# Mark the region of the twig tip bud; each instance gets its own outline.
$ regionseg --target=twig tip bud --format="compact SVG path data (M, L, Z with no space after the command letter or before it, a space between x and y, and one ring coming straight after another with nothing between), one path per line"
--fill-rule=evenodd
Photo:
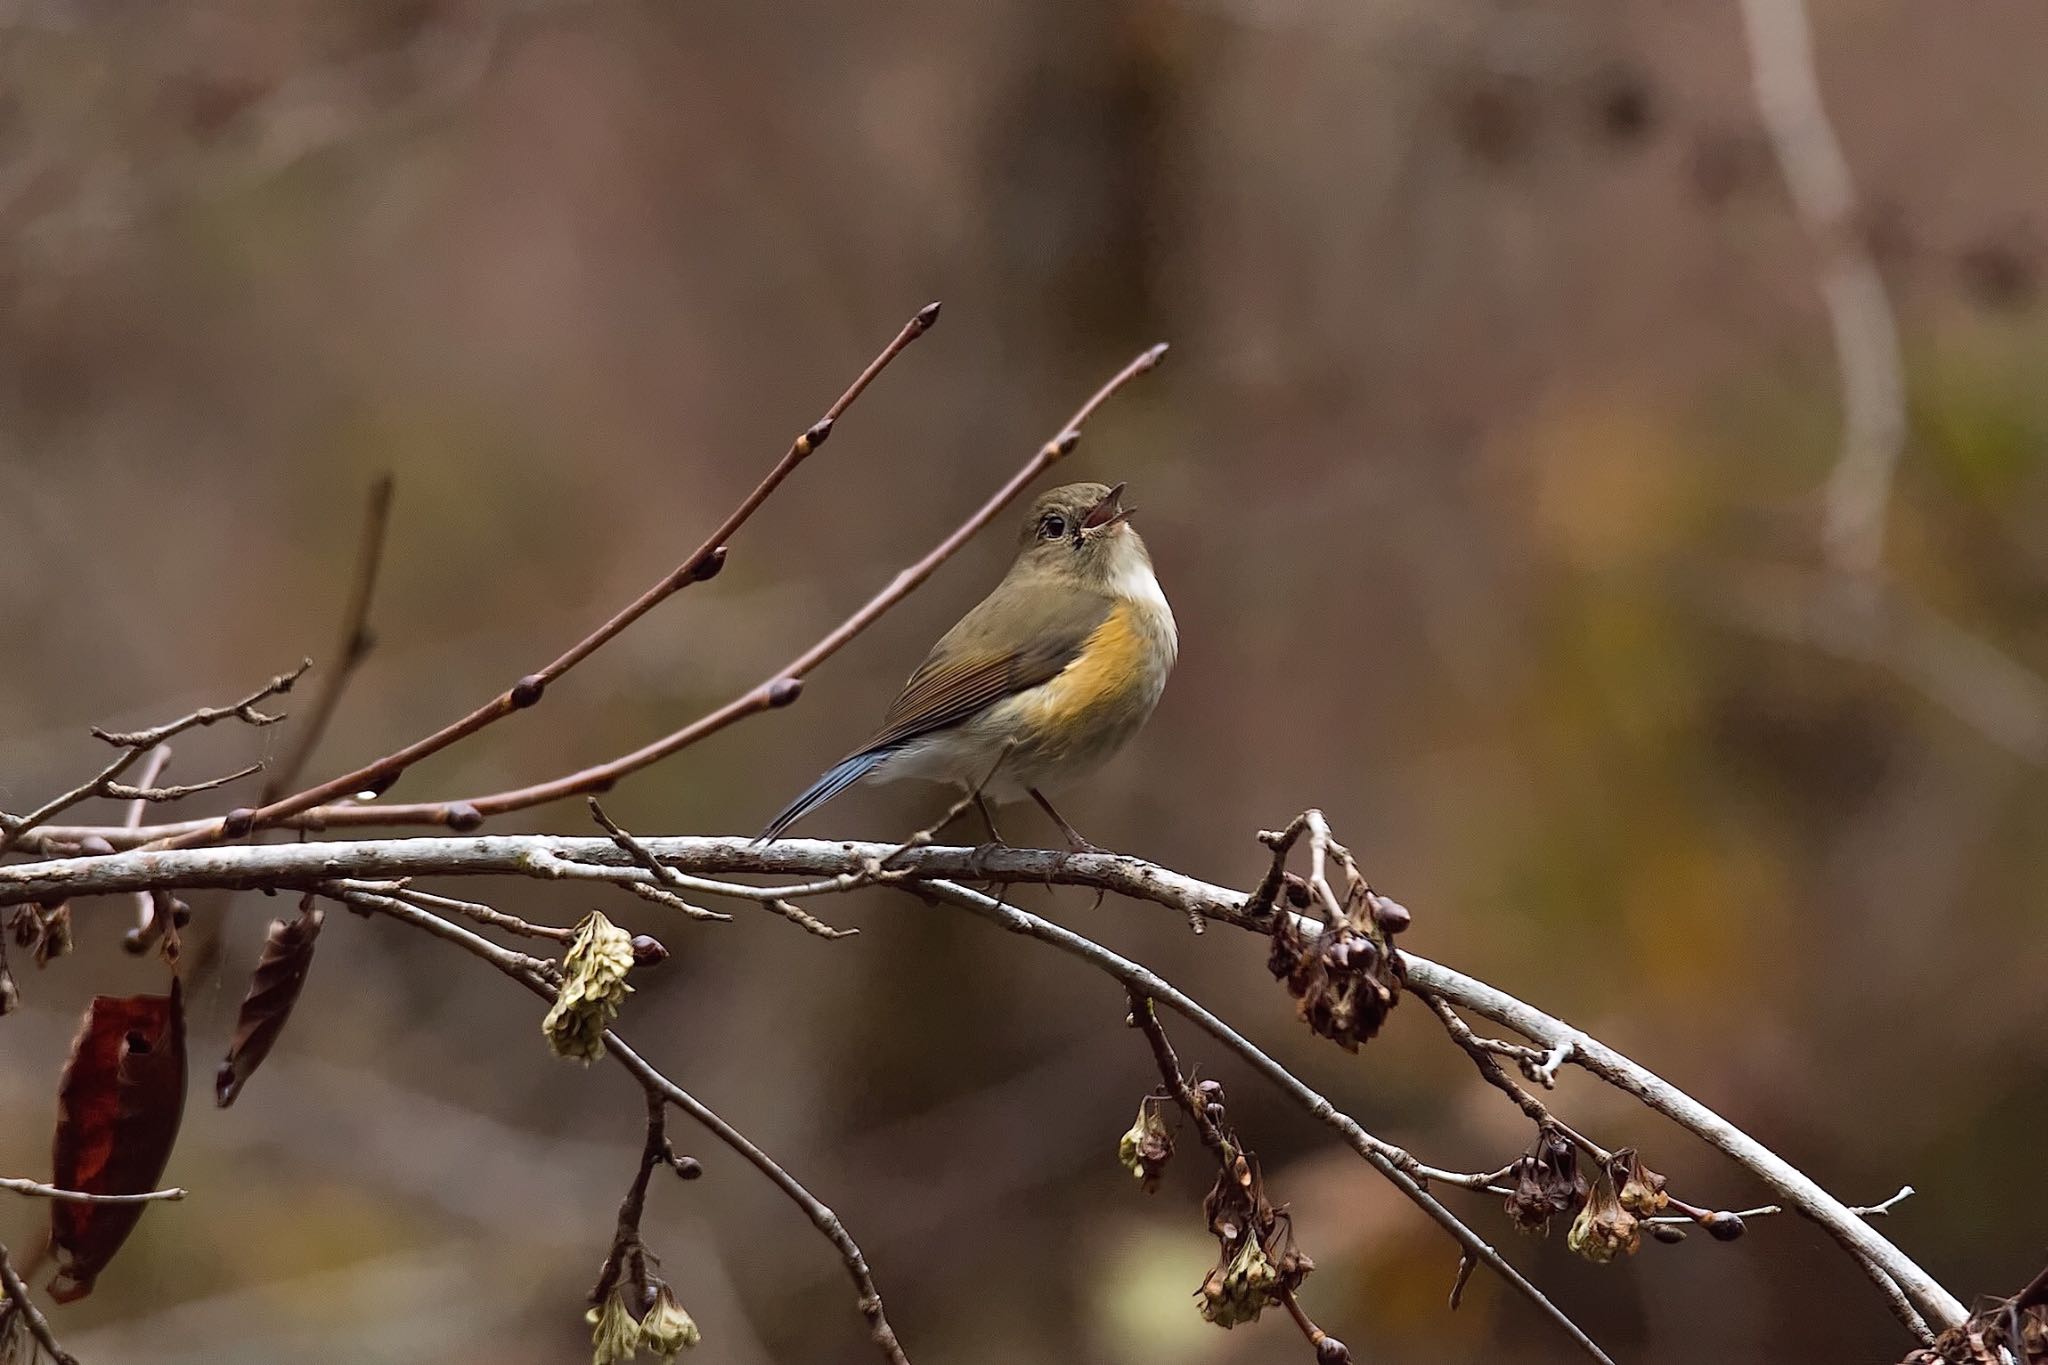
M920 334L930 328L938 319L942 306L941 301L935 300L919 310L911 322L916 334Z
M1711 1237L1721 1241L1732 1241L1742 1236L1747 1229L1741 1216L1729 1211L1718 1211L1710 1214L1702 1221L1702 1225Z

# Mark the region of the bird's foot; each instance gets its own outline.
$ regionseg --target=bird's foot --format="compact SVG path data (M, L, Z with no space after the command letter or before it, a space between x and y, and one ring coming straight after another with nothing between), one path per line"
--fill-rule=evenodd
M1012 847L998 836L987 842L975 846L971 853L968 863L970 873L977 878L984 878L988 876L986 864L989 858L1000 852L1008 852Z

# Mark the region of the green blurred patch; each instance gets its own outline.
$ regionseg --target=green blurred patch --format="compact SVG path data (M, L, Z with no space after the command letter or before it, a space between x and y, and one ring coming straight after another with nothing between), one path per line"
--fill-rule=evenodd
M2048 346L2036 337L2022 342L2003 334L1994 337L1975 332L1961 340L1921 348L1915 353L1908 374L1911 440L1914 455L1955 493L1993 502L2014 496L2028 479L2039 477L2048 466L2048 396L2040 378L2048 362Z

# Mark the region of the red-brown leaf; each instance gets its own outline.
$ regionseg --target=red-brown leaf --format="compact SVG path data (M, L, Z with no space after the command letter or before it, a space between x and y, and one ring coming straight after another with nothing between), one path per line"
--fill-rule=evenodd
M239 1011L236 1028L227 1055L216 1072L216 1101L221 1108L231 1105L249 1076L261 1064L287 1021L303 987L324 915L308 898L301 905L298 919L272 921L264 948Z
M186 1081L185 1035L180 992L175 979L169 996L94 997L61 1078L58 1095L59 1116L53 1146L54 1184L97 1194L134 1194L156 1188L174 1144L182 1115ZM84 1297L135 1226L146 1204L108 1205L51 1200L51 1246L59 1271L49 1290L60 1304Z

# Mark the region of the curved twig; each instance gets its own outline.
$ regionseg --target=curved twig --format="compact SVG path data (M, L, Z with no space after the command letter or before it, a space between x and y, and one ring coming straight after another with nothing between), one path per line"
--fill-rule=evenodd
M681 588L714 576L723 565L726 543L791 472L825 442L836 422L882 370L936 320L940 306L934 303L919 311L877 355L819 421L797 437L786 454L723 522L683 561L634 600L550 662L463 717L360 768L249 811L237 822L232 816L162 840L164 847L188 847L275 825L290 817L356 792L386 790L411 765L540 700L546 687Z
M58 1344L47 1319L34 1302L27 1287L11 1262L5 1247L0 1245L0 1325L10 1313L18 1313L30 1336L55 1365L79 1365L78 1361Z
M871 1339L889 1365L910 1365L887 1317L880 1294L862 1251L834 1212L747 1136L644 1059L617 1034L608 1030L604 1035L606 1053L639 1082L645 1091L682 1110L779 1187L838 1251L856 1290L856 1306L868 1325ZM537 960L505 949L420 907L389 897L347 895L349 903L417 927L478 956L543 999L553 1000L557 989L541 974Z
M148 851L0 866L0 905L64 896L188 886L309 888L326 879L520 873L534 852L613 871L620 883L653 879L607 838L528 835L424 838ZM758 847L743 836L640 838L664 864L697 875L748 873L824 876L859 872L888 856L893 885L947 878L1082 885L1160 904L1177 913L1264 932L1271 921L1248 912L1245 894L1124 855L789 839ZM1899 1249L1805 1175L1703 1104L1596 1039L1495 988L1403 949L1409 981L1470 1012L1501 1023L1549 1050L1569 1045L1569 1063L1582 1067L1688 1127L1752 1172L1786 1203L1816 1221L1850 1249L1887 1297L1899 1295L1938 1329L1964 1320L1962 1305Z
M1275 1087L1335 1131L1390 1182L1457 1241L1463 1251L1495 1271L1594 1360L1613 1365L1611 1358L1493 1247L1424 1189L1415 1176L1429 1177L1431 1172L1403 1149L1379 1139L1200 1004L1145 967L1059 925L955 883L937 880L902 885L908 891L942 900L1009 931L1047 944L1096 966L1131 990L1168 1006L1225 1046Z

